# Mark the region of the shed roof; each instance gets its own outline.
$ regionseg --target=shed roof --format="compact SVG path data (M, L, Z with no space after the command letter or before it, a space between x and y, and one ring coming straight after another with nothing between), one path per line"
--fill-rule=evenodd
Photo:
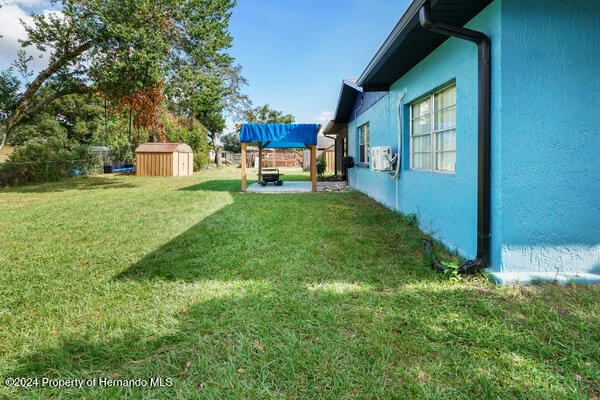
M185 153L191 153L193 152L192 148L188 145L184 143L146 143L138 146L135 151L137 153L172 153L176 152Z

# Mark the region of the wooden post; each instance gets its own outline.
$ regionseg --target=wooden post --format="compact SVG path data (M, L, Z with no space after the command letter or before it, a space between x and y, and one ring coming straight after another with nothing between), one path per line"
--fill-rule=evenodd
M261 180L262 180L262 172L263 154L263 150L261 142L260 141L258 145L259 151L258 149L259 154L258 155L259 159L258 172L258 179Z
M311 159L310 164L311 177L312 185L312 192L317 192L317 180L316 159L316 145L311 145L313 146L310 146Z
M247 186L246 159L246 151L247 143L243 142L242 144L241 142L241 188L242 192L246 192Z

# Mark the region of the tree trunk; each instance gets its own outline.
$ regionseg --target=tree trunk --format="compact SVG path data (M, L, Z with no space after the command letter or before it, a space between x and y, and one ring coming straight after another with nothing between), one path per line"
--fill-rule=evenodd
M214 157L214 161L216 165L218 168L222 167L221 153L220 148L217 143L217 133L215 132L209 132L209 136L211 140L212 147L215 154Z
M7 129L2 129L2 140L0 142L0 150L4 147L7 139Z
M223 167L222 166L222 161L221 152L221 148L218 146L214 146L215 154L215 163L217 168Z

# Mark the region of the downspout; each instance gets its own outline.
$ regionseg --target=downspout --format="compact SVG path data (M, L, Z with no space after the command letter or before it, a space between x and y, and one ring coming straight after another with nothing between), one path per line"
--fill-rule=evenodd
M431 20L429 3L424 3L419 12L420 25L425 29L437 33L470 41L476 44L478 49L478 202L477 223L478 227L477 246L477 260L481 267L487 267L489 263L490 239L490 194L491 190L490 155L491 110L490 106L491 98L491 46L489 37L481 32L437 22Z
M361 101L359 105L354 112L354 119L356 119L359 111L361 110L364 104L364 94L362 93L360 94L361 98Z

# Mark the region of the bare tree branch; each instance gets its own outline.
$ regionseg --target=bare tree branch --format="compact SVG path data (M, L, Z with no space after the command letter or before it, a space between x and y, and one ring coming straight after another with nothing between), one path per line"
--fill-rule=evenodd
M92 47L94 43L92 39L75 48L71 51L64 54L53 62L45 69L39 73L37 77L32 81L23 94L17 106L6 121L6 130L4 134L8 135L26 114L27 111L33 98L45 81L75 58L79 56Z

